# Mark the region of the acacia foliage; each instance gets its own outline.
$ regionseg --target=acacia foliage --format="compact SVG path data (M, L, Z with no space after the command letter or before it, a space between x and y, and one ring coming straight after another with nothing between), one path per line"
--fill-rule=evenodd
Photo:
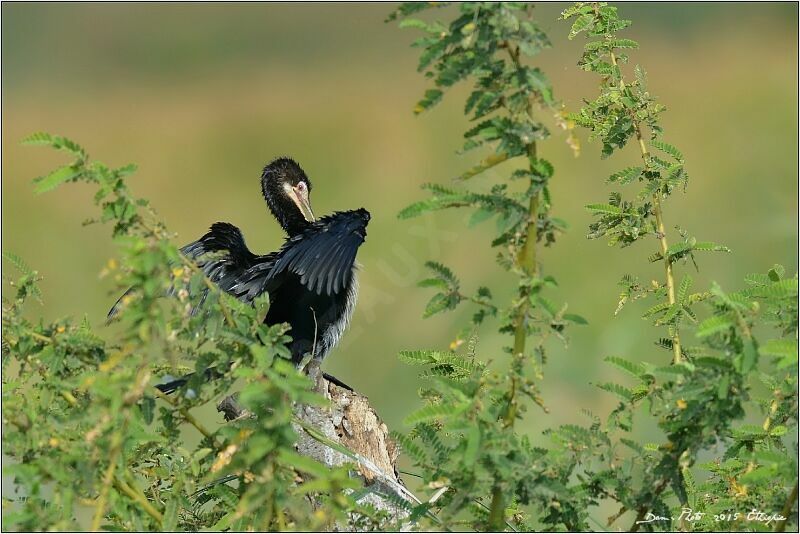
M431 195L403 209L398 216L404 219L448 208L472 208L469 227L494 219L496 231L490 246L498 249L497 263L517 277L519 297L509 307L495 304L490 288L481 286L471 296L462 292L457 277L450 268L434 261L427 263L432 276L419 284L439 290L426 307L425 317L455 308L462 302L471 302L477 306L471 325L476 326L489 317L499 317L502 330L517 336L512 353L525 353L525 338L535 344L533 352L544 358L544 339L550 334L560 335L567 323L583 321L578 316L565 313L566 306L553 303L544 294L545 289L557 286L554 277L542 275L536 249L540 244L551 245L567 224L551 214L551 198L548 184L554 173L553 165L537 153L537 144L551 135L537 112L560 115L561 105L554 97L550 82L540 68L526 64L526 60L551 46L548 38L533 18L531 4L510 2L499 4L464 2L457 5L457 16L448 24L416 18L419 13L430 7L441 7L443 3L404 3L388 19L400 19L399 27L420 30L425 34L412 44L421 50L418 68L433 84L413 110L418 114L438 104L446 91L461 81L471 86L463 111L473 124L464 134L462 153L488 146L491 151L477 165L460 174L450 186L431 182L423 186ZM491 174L493 183L488 190L470 182L483 173ZM468 338L468 327L457 336L456 346Z
M63 150L74 161L35 181L37 192L46 192L68 182L84 182L94 186L100 221L109 223L121 258L111 260L104 271L122 288L137 288L122 300L121 323L112 333L96 330L87 319L30 320L29 302L43 297L37 285L40 275L12 253L3 257L19 270L20 276L6 280L10 291L4 291L2 347L3 391L3 454L10 459L3 471L14 480L14 492L4 492L3 527L9 530L122 530L149 531L330 529L335 525L368 529L387 524L387 516L359 503L352 490L362 487L348 466L333 469L295 452L297 418L292 411L295 403L324 405L325 400L313 392L309 379L297 371L290 360L285 325L266 326L263 322L269 303L264 297L251 307L220 291L170 241L171 236L144 200L133 197L126 183L135 166L112 168L90 159L84 148L65 138L42 133L29 137L25 142ZM198 416L196 409L231 391L237 391L240 405L254 415L222 425ZM183 392L167 397L152 386L155 376L181 375L192 370L197 373ZM203 371L213 365L217 370L215 381L202 381ZM201 311L194 313L207 291Z
M536 381L541 378L547 340L554 337L564 340L567 325L587 323L581 316L567 312L567 304L555 304L546 294L558 284L553 276L545 274L539 254L542 247L552 245L567 223L551 214L550 180L554 177L554 166L539 154L539 143L551 135L539 114L556 117L558 125L567 128L560 103L554 98L551 84L541 69L528 62L551 44L533 17L531 4L464 2L452 7L456 15L449 24L417 18L417 14L438 3L403 3L389 20L401 19L400 27L420 30L425 34L412 44L422 49L418 67L433 84L414 109L418 114L439 103L447 90L460 81L471 86L463 111L473 124L464 134L463 153L487 146L491 151L478 164L457 177L452 185L428 184L423 187L432 195L407 207L398 214L401 219L449 208L472 208L469 226L493 219L496 233L490 247L498 249L496 260L500 267L514 277L518 289L509 303L497 303L489 287L481 286L470 295L461 291L461 282L451 268L435 261L426 263L432 275L419 284L437 290L425 309L424 317L455 308L464 301L476 306L471 324L460 331L450 349L458 349L487 318L497 318L500 332L511 335L504 367L498 371L475 359L474 341L465 357L452 352L408 352L403 359L428 367L422 375L434 382L421 393L426 405L406 422L414 427L409 435L396 435L423 468L423 479L434 491L438 518L446 524L482 529L525 528L528 524L522 507L545 501L563 486L559 473L540 473L542 452L512 429L532 403L546 409ZM489 189L475 184L476 175L492 175ZM519 507L520 513L509 523L508 514Z
M705 528L759 528L742 520L713 523L713 514L741 511L749 505L772 514L784 509L775 502L792 498L792 483L797 477L796 453L780 439L792 425L796 430L797 374L787 367L797 362L796 320L797 277L786 277L783 267L776 265L766 274L749 276L747 289L727 293L715 284L704 290L693 290L693 278L687 273L679 277L676 269L690 261L698 269L694 253L709 251L731 252L725 246L697 239L676 225L679 241L669 244L665 203L677 190L686 189L688 178L682 151L664 141L659 116L665 109L648 90L644 68L635 65L633 79L627 77L623 68L628 62L627 50L639 48L636 42L619 35L631 22L620 18L615 7L603 3L578 3L563 12L562 19L573 21L568 38L585 35L587 39L579 67L600 76L600 94L571 117L601 142L603 158L635 141L643 166L627 168L613 174L607 181L615 185L642 184L634 200L623 202L621 193L613 192L607 205L595 204L586 207L598 216L590 228L589 238L606 236L611 244L630 245L651 237L660 247L646 259L663 264L664 277L645 286L634 276L626 274L617 311L630 299L655 299L643 316L667 331L657 344L673 354L671 367L657 367L647 364L640 368L666 371L665 380L650 382L650 375L640 374L640 384L633 390L616 385L608 388L623 397L623 402L615 412L614 426L627 433L632 425L633 408L646 401L666 439L650 456L642 473L631 472L641 478L636 491L613 494L626 510L636 510L635 520L642 520L648 512L670 517L666 494L671 493L680 505L710 512ZM707 464L699 484L691 470L700 452L713 448L724 451L717 456L726 469ZM759 378L771 393L767 399L750 401L751 391ZM740 425L741 418L758 413L759 405L765 405L762 425ZM777 321L778 329L766 329L767 340L762 347L754 328ZM703 320L697 308L700 302L707 302L708 314ZM704 343L693 347L687 343L691 332ZM719 484L721 471L730 475L727 486ZM732 464L741 466L740 470L729 470ZM770 354L783 359L768 361ZM703 491L714 486L714 494Z
M677 275L677 267L696 264L695 252L731 252L722 245L696 239L678 227L679 240L670 245L665 224L665 202L674 192L686 189L688 177L682 152L664 141L659 116L665 109L647 89L644 69L635 66L632 81L623 74L628 52L639 44L618 34L631 23L618 17L616 8L602 3L579 3L564 11L562 18L573 21L568 37L589 37L578 66L601 77L600 94L568 117L602 143L601 157L606 158L634 141L643 164L616 172L606 181L618 187L639 183L639 191L630 202L614 191L607 202L587 206L597 217L587 235L624 247L649 240L659 247L645 259L660 266L662 274L646 284L633 275L623 276L616 313L635 300L653 300L642 316L665 331L654 344L673 356L652 360L611 355L605 359L628 376L624 381L595 384L619 399L619 404L604 420L586 411L587 425L562 425L534 438L521 435L511 421L522 413L516 392L536 391L523 378L538 370L529 359L512 359L509 369L497 370L476 355L474 338L465 354L419 350L402 353L400 359L422 367L429 385L420 391L425 406L405 422L413 427L409 435L397 437L437 499L432 508L446 524L477 529L616 530L626 520L629 530L779 530L796 525L797 477L797 416L797 276L790 276L777 264L764 273L747 276L744 288L728 292L716 284L698 291L690 274ZM459 16L448 26L416 21L406 24L425 29L431 35L415 43L424 47L421 68L439 58L431 76L461 67L460 54L479 64L474 56L497 52L497 34L491 13L503 9L479 3L459 4ZM486 289L469 298L461 293L459 281L450 269L435 262L428 264L435 276L420 284L441 289L426 311L426 316L468 300L497 312ZM428 186L435 195L402 211L400 217L446 207L480 206L480 193ZM455 35L469 21L466 13L486 15L483 45L469 42L473 55ZM641 426L643 417L659 428L651 443L634 440L634 423ZM746 515L753 509L786 518L764 523ZM619 511L607 518L597 518L597 506L615 502ZM462 70L462 76L480 80L492 75L488 69ZM678 520L681 506L702 514L694 521ZM440 92L428 92L418 109L439 101ZM497 488L506 494L499 515L495 507ZM418 3L399 9L403 16L424 8ZM641 522L649 513L677 520Z

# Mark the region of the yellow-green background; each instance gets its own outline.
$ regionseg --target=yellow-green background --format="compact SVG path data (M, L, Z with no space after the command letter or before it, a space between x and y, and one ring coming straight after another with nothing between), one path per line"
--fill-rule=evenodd
M2 248L19 254L42 273L45 305L32 311L48 318L85 313L98 326L115 297L113 282L97 276L114 251L107 226L80 226L93 212L89 187L69 186L43 196L33 196L30 180L64 161L60 155L18 144L23 136L42 129L80 141L94 157L114 166L136 161L141 169L130 181L135 193L148 198L183 244L198 238L214 221L229 221L241 227L252 250L262 252L278 247L283 238L260 198L259 169L274 156L289 155L299 160L314 182L312 201L316 214L364 206L372 212L367 241L359 253L362 287L351 330L327 363L327 369L367 396L393 429L416 405L417 371L398 362L396 352L405 348L445 347L468 318L468 310L422 320L421 311L430 294L414 285L424 275L423 262L431 257L455 268L467 290L486 283L499 295L510 295L512 278L495 266L491 222L466 230L467 211L398 222L396 212L421 196L420 183L448 181L476 161L455 154L467 124L462 115L465 87L457 88L433 111L417 118L411 112L427 81L415 70L418 51L408 46L416 34L382 22L392 5L280 4L2 4ZM691 180L687 194L677 193L665 206L667 226L678 224L699 238L728 244L734 253L700 257L699 285L713 280L736 289L744 275L782 262L790 273L797 271L797 149L797 6L793 4L685 4L621 4L621 13L635 21L627 35L643 45L631 56L648 70L651 89L669 109L662 117L667 140L684 151ZM616 401L590 384L620 377L602 358L612 353L632 359L669 360L651 342L662 333L641 320L635 306L613 318L622 273L640 274L645 280L662 275L661 266L646 263L655 241L620 250L584 238L591 218L582 206L607 198L606 176L637 159L635 148L601 162L598 144L584 141L581 157L574 158L559 131L540 146L540 154L554 163L554 213L570 222L570 231L541 255L545 273L555 275L561 286L552 296L589 320L591 326L571 329L569 348L553 344L542 389L551 414L531 413L530 431L569 421L582 421L581 407L604 416ZM567 42L568 26L556 20L562 4L546 4L535 9L554 46L535 60L550 76L557 96L572 110L596 93L597 78L576 68L582 42ZM489 325L481 331L479 354L485 359L496 357L504 341ZM492 175L474 182L488 189Z

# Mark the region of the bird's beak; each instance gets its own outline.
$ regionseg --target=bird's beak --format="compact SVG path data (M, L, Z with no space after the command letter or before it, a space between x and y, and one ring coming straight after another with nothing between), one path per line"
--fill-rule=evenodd
M307 189L302 190L297 187L292 187L291 190L290 197L302 214L306 221L311 222L315 222L315 217L311 209Z

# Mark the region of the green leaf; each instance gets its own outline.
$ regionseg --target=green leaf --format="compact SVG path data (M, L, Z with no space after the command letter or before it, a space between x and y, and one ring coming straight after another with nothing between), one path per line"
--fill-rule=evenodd
M777 425L773 427L772 427L769 432L770 436L775 437L780 437L786 434L788 430L786 426L782 425Z
M631 182L639 178L644 170L642 167L629 167L611 175L607 180L610 183L615 183L626 184Z
M563 315L563 319L579 325L589 325L588 321L583 317L577 314L570 313L566 313Z
M508 160L509 156L506 152L501 153L495 153L488 156L477 165L465 172L456 179L462 181L467 180L482 173L487 170Z
M392 432L391 435L400 446L402 451L406 453L408 456L418 464L424 464L428 462L428 456L422 447L421 447L407 436L398 432Z
M761 426L750 424L746 424L732 429L733 436L738 439L744 439L749 440L753 439L762 438L766 435L766 433Z
M622 400L629 401L633 398L633 393L630 389L618 384L612 383L603 383L601 384L596 384L597 387L601 389L614 394L621 398Z
M149 425L153 422L155 406L155 398L148 396L146 396L141 399L139 404L143 419L145 424Z
M479 449L481 442L481 436L480 429L477 425L473 425L468 429L466 443L464 454L464 463L468 466L474 465Z
M430 198L425 200L416 202L402 209L396 216L400 219L407 219L418 216L428 211L437 209L434 203Z
M329 472L329 467L307 456L301 455L289 450L283 449L278 451L278 456L282 462L298 470L312 475L316 477L325 478Z
M465 409L465 406L453 405L448 404L446 405L428 405L412 413L404 419L404 424L412 426L422 422L433 421L455 416Z
M128 176L134 173L138 170L138 165L132 163L119 168L114 170L114 174L119 178Z
M83 162L87 157L85 150L75 142L62 136L53 135L43 132L39 132L33 134L22 140L22 144L27 145L46 145L61 150L65 151L76 157Z
M778 282L783 276L785 272L785 270L783 266L779 264L775 264L768 272L768 278L774 282Z
M676 256L680 256L684 253L693 249L693 244L689 242L680 242L672 245L667 249L667 256L672 260Z
M771 339L764 344L760 349L761 353L774 356L783 356L781 357L792 356L797 357L798 351L798 343L797 339Z
M702 322L701 322L696 331L696 335L701 338L710 336L717 333L725 331L733 327L733 322L728 316L717 315L708 318Z
M423 365L437 362L436 353L438 351L415 350L413 351L401 351L399 354L399 359L407 364L418 365Z
M768 355L777 356L781 358L777 365L781 369L791 366L796 366L798 359L798 343L796 339L773 339L768 341L760 348L760 352Z
M594 15L590 14L585 14L578 17L573 24L568 35L568 39L571 40L575 38L578 34L589 29L592 25L594 21Z
M761 273L753 273L746 275L744 279L746 283L753 285L765 285L770 283L770 279L768 275Z
M54 136L48 133L44 132L37 132L30 135L22 140L21 143L25 145L52 145L54 142Z
M654 324L658 325L673 324L677 324L680 322L680 318L684 310L683 306L679 303L675 303L668 308L663 316L656 320Z
M638 443L630 439L624 438L620 438L620 442L628 447L638 454L642 456L645 452L645 448Z
M656 140L652 140L651 145L665 153L671 156L680 163L684 163L684 156L677 148L672 145Z
M192 454L192 458L197 461L201 460L213 452L213 449L206 447L205 448L201 448L197 450Z
M37 194L41 194L54 189L59 185L63 183L80 177L82 173L82 169L76 168L72 166L64 166L43 177L40 177L35 180L36 184L33 191Z
M167 499L167 502L163 516L162 525L163 530L168 532L177 530L178 518L178 500L176 496Z
M415 114L418 114L432 107L442 100L443 93L440 89L429 89L425 91L423 99L419 101L414 109Z
M712 242L705 241L703 242L697 242L692 246L693 250L704 251L726 252L728 253L732 251L726 246L717 244Z
M617 356L608 356L603 360L614 365L626 372L639 379L646 371L645 367L641 364L633 362Z
M718 396L722 399L726 399L728 397L730 386L730 375L726 374L722 376L718 385L717 392Z
M427 304L423 314L423 319L444 311L451 307L451 301L446 294L435 294Z
M428 278L430 279L425 279L418 282L417 285L419 287L434 287L442 289L447 290L449 286L446 280L438 278Z
M682 303L686 300L687 294L692 284L692 278L687 274L682 280L679 286L677 294L677 301Z
M755 343L752 339L747 339L744 343L741 362L741 370L743 373L747 373L755 367L758 359L758 352Z
M644 312L643 319L651 316L662 312L670 308L670 303L666 301L653 306Z
M551 83L542 71L537 68L532 69L526 69L526 80L528 85L541 96L543 102L548 105L552 105L554 102Z
M422 20L410 18L408 18L401 21L397 26L402 29L407 28L416 28L426 30L428 29L428 24Z
M493 210L486 208L478 208L471 216L468 222L468 226L472 227L490 218L496 214Z
M29 275L33 273L33 269L29 267L27 263L23 259L17 255L9 251L5 251L7 252L3 252L3 258L9 262L17 268L21 273L25 275Z
M591 204L585 206L587 209L596 213L600 213L612 215L622 215L623 213L622 209L616 206L609 204Z
M437 262L429 261L425 263L426 267L432 271L442 279L448 282L449 285L455 289L458 289L459 285L459 281L452 271L444 265Z
M636 41L629 39L614 39L609 45L615 48L628 49L635 49L639 47L639 45Z
M765 299L781 299L789 297L796 297L798 292L798 283L797 279L783 279L777 282L773 282L768 285L750 289L748 294Z

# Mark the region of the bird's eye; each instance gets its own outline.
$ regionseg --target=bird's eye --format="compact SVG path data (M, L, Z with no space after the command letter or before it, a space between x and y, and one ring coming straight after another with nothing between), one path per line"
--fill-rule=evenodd
M303 182L299 182L297 186L296 187L302 192L304 192L306 189L306 184Z

